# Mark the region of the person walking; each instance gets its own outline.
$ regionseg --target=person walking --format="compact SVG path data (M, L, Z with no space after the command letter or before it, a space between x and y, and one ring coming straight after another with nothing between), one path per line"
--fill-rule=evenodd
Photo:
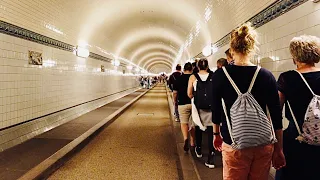
M217 60L217 67L218 69L224 67L228 65L228 63L227 59L223 58L221 58Z
M244 24L231 33L230 51L235 62L233 66L227 66L217 70L213 78L213 105L214 141L214 148L222 152L223 166L223 180L268 180L271 163L271 161L276 170L286 165L282 149L282 119L276 81L272 73L266 69L255 66L250 60L255 51L257 42L257 34L250 24Z
M302 179L315 180L319 179L317 162L320 162L320 132L319 128L320 124L320 69L314 65L320 61L320 38L313 36L308 36L304 35L302 36L293 38L290 43L290 52L293 58L293 62L297 67L297 69L285 72L280 75L278 81L278 87L281 106L282 108L286 103L285 114L286 117L289 121L289 127L284 131L283 144L284 154L287 162L286 166L276 172L276 180L287 180Z
M182 75L181 69L181 65L179 64L177 64L176 67L176 71L169 76L169 81L168 83L169 87L173 93L173 86L176 81L178 77ZM180 122L179 114L178 109L178 104L174 104L174 111L175 109L174 113L175 119L176 122Z
M232 55L231 52L230 47L229 49L225 51L226 56L228 64L231 65L233 65L234 64L234 60Z
M174 104L178 104L178 109L180 118L181 130L183 135L184 141L184 152L188 152L189 148L189 144L188 133L190 126L192 122L191 111L191 101L188 96L187 93L188 83L190 75L191 77L192 71L192 64L187 62L184 66L184 71L182 75L178 77L173 86L173 96ZM190 129L190 146L194 148L194 129Z
M198 63L198 59L194 59L196 60L192 63L193 70L193 74L200 72L199 71L197 64Z
M197 124L195 128L196 143L195 152L197 157L200 158L202 157L202 131L199 126L204 126L208 135L208 156L205 165L210 168L214 168L215 166L213 161L214 156L213 139L213 128L211 106L212 101L211 97L212 85L212 77L213 73L210 71L208 71L209 68L207 59L199 59L198 64L199 72L192 75L189 80L188 91L188 95L190 99L194 98L194 103L200 118L201 124Z

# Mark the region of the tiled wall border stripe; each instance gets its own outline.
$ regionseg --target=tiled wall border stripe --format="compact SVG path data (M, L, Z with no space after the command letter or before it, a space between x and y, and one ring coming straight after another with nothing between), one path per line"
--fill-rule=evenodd
M6 34L12 36L20 38L37 43L55 48L56 48L67 51L72 52L76 49L76 46L71 45L67 43L59 41L54 39L40 34L12 24L8 23L4 21L0 20L0 33ZM90 53L89 57L98 60L107 62L111 62L113 60L95 53L90 52ZM121 66L125 66L125 64L121 62Z
M258 28L262 26L280 16L291 10L308 1L309 0L278 0L264 9L254 16L247 21L245 22L251 22L254 28ZM217 48L220 48L230 43L230 38L231 32L211 45ZM198 55L193 58L201 57L203 57L202 53L199 53Z
M110 62L111 64L112 59L105 57L95 53L90 52L90 53L89 57L95 59L103 61Z
M95 59L102 61L109 62L111 63L112 59L105 57L95 53L90 52L90 53L89 57ZM126 64L125 64L121 62L120 65L121 66L125 67Z
M113 95L117 94L133 89L138 88L136 87L131 87L133 88L129 88L115 93L109 94L105 96L88 101L82 103L69 107L54 112L44 115L28 120L22 122L9 126L2 128L0 128L0 132L14 127L28 123L51 115L65 111L70 109L73 108L89 103L105 98Z
M71 52L74 51L75 47L75 46L62 42L46 36L42 35L26 29L0 20L0 33L2 33L27 40L31 41L48 46Z

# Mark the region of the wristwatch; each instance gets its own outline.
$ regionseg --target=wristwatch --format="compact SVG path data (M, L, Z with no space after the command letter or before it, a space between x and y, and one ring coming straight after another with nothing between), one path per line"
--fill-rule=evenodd
M220 135L220 132L216 132L218 133L213 133L213 135Z

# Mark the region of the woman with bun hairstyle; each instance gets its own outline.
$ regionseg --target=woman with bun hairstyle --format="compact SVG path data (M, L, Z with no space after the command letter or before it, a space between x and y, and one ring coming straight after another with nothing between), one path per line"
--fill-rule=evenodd
M245 24L232 32L231 37L230 49L232 56L235 61L233 66L227 66L217 70L213 78L213 97L212 110L213 114L212 119L214 125L213 129L214 133L214 146L217 151L222 151L223 163L223 180L267 180L269 176L269 172L272 161L274 167L278 169L285 165L285 161L282 150L282 119L276 80L271 72L263 68L258 67L250 62L251 57L255 54L257 42L257 34L250 24ZM260 106L260 112L264 114L264 118L259 118L262 116L254 116L253 121L255 120L269 124L269 128L268 133L274 135L277 140L271 141L265 144L242 148L235 148L233 136L234 132L230 135L228 125L230 119L236 115L230 113L235 102L240 96L245 96L248 91L256 101L256 107ZM240 137L244 133L253 130L254 127L246 124L250 117L250 112L242 112L246 110L238 110L242 113L248 114L245 119L240 119L244 131L240 133ZM271 118L267 119L267 108ZM246 138L253 138L257 136L250 136L246 134ZM235 125L231 123L231 128ZM236 113L234 110L232 113ZM262 133L259 131L256 133Z
M290 43L290 52L293 58L293 62L297 67L297 69L285 72L280 75L278 81L278 85L281 107L283 107L286 102L285 116L289 121L289 125L283 134L283 144L284 154L286 158L287 164L286 166L277 172L276 180L289 180L300 179L315 180L320 179L318 173L320 158L320 146L311 145L305 142L300 143L296 138L300 135L299 134L293 118L294 116L301 132L304 130L308 131L310 128L303 128L304 120L310 118L306 114L308 108L311 101L315 95L320 95L320 69L315 66L320 60L320 38L313 36L308 36L304 35L302 36L293 38ZM310 131L316 131L317 125ZM320 107L318 103L318 116ZM317 137L313 138L317 141ZM316 110L313 111L317 114ZM291 108L290 111L289 104Z

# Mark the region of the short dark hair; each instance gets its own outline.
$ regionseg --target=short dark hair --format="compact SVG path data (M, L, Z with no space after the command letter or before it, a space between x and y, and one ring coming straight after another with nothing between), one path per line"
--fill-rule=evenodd
M176 70L180 71L181 69L181 65L179 64L176 65Z
M184 70L187 71L192 71L193 68L191 63L189 62L187 62L184 66Z
M197 63L200 70L205 70L209 67L208 62L209 61L205 58L203 58L199 60L198 63Z
M225 53L227 56L232 58L231 51L230 53L230 48L226 50Z
M227 66L228 64L228 63L227 59L223 58L221 58L217 60L217 64L221 64L223 66Z

